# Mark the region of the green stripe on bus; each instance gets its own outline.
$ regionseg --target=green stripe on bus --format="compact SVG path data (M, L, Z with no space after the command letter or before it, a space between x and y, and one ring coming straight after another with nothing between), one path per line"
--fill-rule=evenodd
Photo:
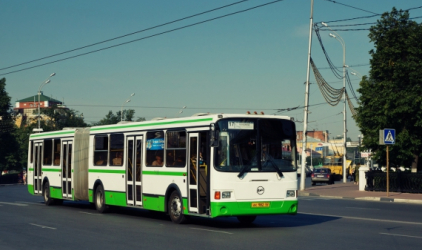
M211 209L212 217L229 216L255 215L285 214L289 214L293 215L297 214L298 200L292 200L294 201L288 200L290 201L270 201L248 202L211 202ZM263 202L271 204L269 207L252 207L252 203L265 203Z
M34 186L32 185L28 185L28 192L33 195L34 195Z
M63 198L62 189L57 187L50 187L50 197L53 198L57 199L61 199Z
M162 175L179 176L186 176L186 172L175 172L159 171L143 171L142 174L147 175Z
M142 198L143 198L143 204L142 204L144 209L148 209L151 210L164 212L165 210L165 197L163 196L153 197L144 195Z
M126 197L126 193L124 192L109 191L105 191L105 203L108 205L124 206L123 207L127 206Z
M60 168L56 169L46 168L42 168L42 171L49 172L59 172L62 170Z
M28 171L33 171L35 169L33 168L29 168Z
M69 134L73 134L76 132L72 130L73 131L57 132L50 133L36 134L32 134L31 133L30 138L42 137L46 136L59 135Z
M95 169L89 169L88 172L93 173L105 173L120 174L125 174L125 170L111 170Z
M115 129L132 128L149 126L166 125L178 124L185 123L191 123L200 122L211 121L214 119L212 118L204 118L202 119L188 120L174 121L170 121L158 122L143 124L145 123L139 124L135 124L119 126L107 127L95 127L91 128L91 131L98 131L102 130Z

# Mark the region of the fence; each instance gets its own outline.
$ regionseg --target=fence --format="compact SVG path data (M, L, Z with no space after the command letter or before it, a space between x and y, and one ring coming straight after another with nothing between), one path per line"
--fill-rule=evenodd
M397 171L399 172L395 172L389 173L389 191L393 192L412 193L422 193L422 173L413 173L403 172ZM386 172L378 171L369 171L365 173L366 181L365 191L379 191L386 192Z

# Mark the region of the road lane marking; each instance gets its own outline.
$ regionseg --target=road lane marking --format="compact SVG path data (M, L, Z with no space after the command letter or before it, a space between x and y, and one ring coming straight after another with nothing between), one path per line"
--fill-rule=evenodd
M15 201L18 203L22 203L26 204L35 205L43 206L46 205L42 202L43 203L35 202L31 202L19 201Z
M29 206L26 204L17 203L7 202L0 202L0 204L10 205L19 206Z
M405 235L397 234L384 233L380 233L378 234L393 236L405 237L414 238L422 239L422 237L418 236Z
M212 230L197 228L189 228L195 230L200 230L219 233L230 234L234 234L229 232L224 231Z
M56 230L56 228L46 226L42 225L35 224L33 223L28 223L31 225L43 228L44 230L44 228L49 229Z
M345 216L326 214L307 213L300 212L302 213L298 213L298 214L311 215L321 216L336 217L347 219L371 221L380 222L398 223L405 224L418 225L422 225L422 223L420 222L414 222L402 221L392 220L376 219L357 217Z
M102 215L97 213L92 213L80 211L80 213L92 215Z
M345 208L358 209L373 210L381 210L379 209L373 208L369 208L355 207L347 207Z

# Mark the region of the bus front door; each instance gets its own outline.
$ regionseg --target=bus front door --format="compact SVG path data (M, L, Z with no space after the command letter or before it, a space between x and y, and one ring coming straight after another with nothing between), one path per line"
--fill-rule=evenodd
M189 148L188 157L189 155L188 162L188 174L189 178L188 185L189 212L199 213L198 212L198 175L199 164L198 157L198 133L189 133Z
M34 175L33 173L34 179L34 194L42 194L42 171L41 167L42 159L42 155L43 149L42 151L43 146L42 142L35 142L34 145Z
M142 136L128 136L126 139L127 158L126 163L126 184L127 204L133 206L142 206L142 181L141 164L142 160L141 159L142 153L141 148L142 150Z
M62 141L62 172L62 192L63 198L68 199L72 199L72 141Z

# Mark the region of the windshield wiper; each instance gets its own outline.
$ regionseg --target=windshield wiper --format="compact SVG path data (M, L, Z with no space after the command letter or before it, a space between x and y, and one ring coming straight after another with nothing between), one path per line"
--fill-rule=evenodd
M243 165L243 166L241 170L237 176L239 178L241 178L245 172L249 169L250 169L250 165Z
M273 161L272 158L267 159L264 163L264 166L267 165L267 162L272 163L268 165L270 165L274 168L280 177L284 176L283 175L283 173L281 171L276 165Z

